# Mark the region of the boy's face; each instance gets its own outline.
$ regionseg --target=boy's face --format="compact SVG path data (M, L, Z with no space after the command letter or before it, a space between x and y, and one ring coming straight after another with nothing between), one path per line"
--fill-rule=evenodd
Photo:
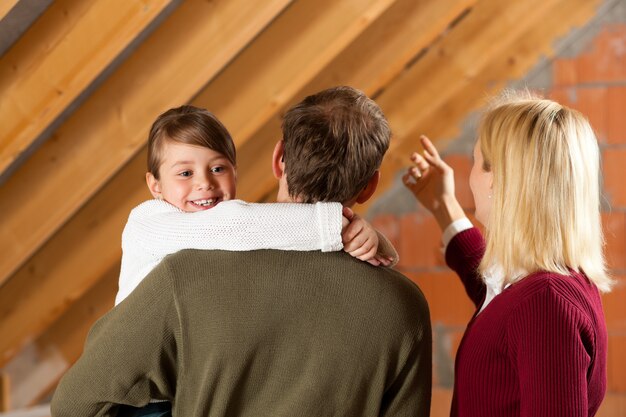
M160 178L158 180L150 173L146 173L146 179L152 195L156 198L161 198L182 210L188 212L200 211L210 209L220 202L235 198L236 186L236 169L224 155L208 148L197 146L165 141L162 151L163 159L159 171Z

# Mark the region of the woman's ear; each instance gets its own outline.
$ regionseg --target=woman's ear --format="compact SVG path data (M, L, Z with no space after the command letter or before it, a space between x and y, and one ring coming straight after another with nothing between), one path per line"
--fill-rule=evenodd
M159 181L155 178L153 174L147 171L146 176L146 182L149 189L152 195L155 199L162 199L162 197L160 185Z
M276 144L274 150L272 160L272 168L274 175L276 179L281 179L284 174L284 144L283 140L279 140Z

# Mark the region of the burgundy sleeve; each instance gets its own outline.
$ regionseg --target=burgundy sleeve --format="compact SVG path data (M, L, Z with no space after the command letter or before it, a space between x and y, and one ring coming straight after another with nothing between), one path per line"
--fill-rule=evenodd
M460 232L452 238L446 249L445 257L447 265L459 275L468 295L478 309L482 303L486 293L486 288L484 283L478 272L478 267L481 261L485 251L485 242L481 233L476 227Z
M510 357L518 371L520 396L520 417L533 417L537 416L554 417L584 417L588 416L587 375L595 347L594 333L591 325L580 310L564 299L546 283L546 287L526 300L515 310L507 327L507 335Z

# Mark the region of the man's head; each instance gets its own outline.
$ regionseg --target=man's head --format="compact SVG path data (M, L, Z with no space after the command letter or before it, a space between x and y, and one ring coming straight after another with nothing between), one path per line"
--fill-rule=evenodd
M379 175L378 171L383 157L389 146L391 132L387 121L378 105L359 90L349 87L334 87L307 97L301 102L293 107L285 114L282 125L283 139L276 146L273 163L274 173L280 179L278 201L296 201L309 203L320 201L337 201L349 205L366 201L375 191Z

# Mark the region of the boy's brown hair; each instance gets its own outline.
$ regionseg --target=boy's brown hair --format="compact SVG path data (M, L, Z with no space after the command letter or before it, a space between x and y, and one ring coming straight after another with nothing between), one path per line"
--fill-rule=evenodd
M148 170L158 181L159 177L159 168L162 162L162 152L163 146L167 141L203 147L216 151L225 156L236 167L236 155L235 146L229 132L216 116L204 109L189 105L184 105L179 107L170 109L159 116L151 127L148 140L148 156L147 160Z
M288 188L290 196L306 203L321 201L332 201L345 202L357 196L367 185L370 179L381 165L382 159L389 146L391 132L386 119L379 106L362 92L351 87L343 87L331 88L307 97L301 102L290 109L284 116L282 125L285 171Z

